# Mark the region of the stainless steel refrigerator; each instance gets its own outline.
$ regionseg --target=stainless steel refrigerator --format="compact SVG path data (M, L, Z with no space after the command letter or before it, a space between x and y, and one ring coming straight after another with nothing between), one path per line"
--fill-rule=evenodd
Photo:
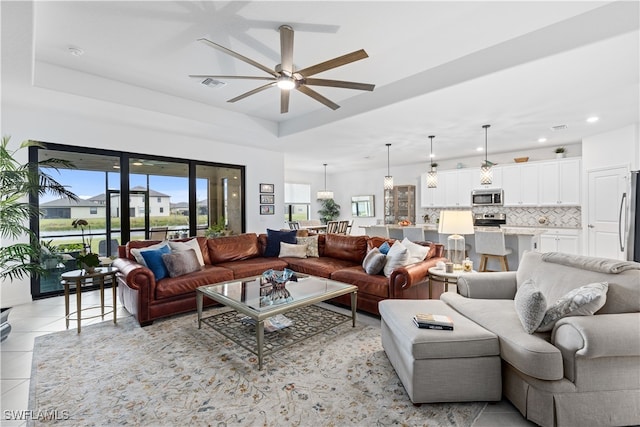
M623 193L620 207L619 232L620 248L622 252L626 250L627 260L640 262L640 171L631 171L629 193Z

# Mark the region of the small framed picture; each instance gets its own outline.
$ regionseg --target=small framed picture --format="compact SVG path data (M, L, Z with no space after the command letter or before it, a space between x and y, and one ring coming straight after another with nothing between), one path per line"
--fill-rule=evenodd
M270 194L261 194L260 197L260 204L275 204L274 195Z
M274 193L274 186L273 184L269 184L261 183L260 186L260 193Z
M273 205L260 205L260 215L274 215L275 211L275 206Z

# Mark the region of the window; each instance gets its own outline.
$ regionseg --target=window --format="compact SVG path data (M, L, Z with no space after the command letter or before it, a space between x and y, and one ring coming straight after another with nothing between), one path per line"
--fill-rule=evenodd
M162 202L162 198L161 197L157 197L157 203L161 203Z
M285 191L285 221L293 221L306 220L310 219L310 202L311 188L310 184L303 184L285 183L284 187Z
M164 213L164 207L160 207L159 210L160 213Z
M90 215L97 215L98 211L97 207L90 207Z

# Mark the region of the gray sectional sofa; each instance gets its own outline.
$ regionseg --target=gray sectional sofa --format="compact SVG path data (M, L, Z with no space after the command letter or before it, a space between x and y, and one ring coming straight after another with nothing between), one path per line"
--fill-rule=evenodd
M502 394L511 401L527 419L544 426L631 425L640 424L640 264L636 263L554 253L525 252L517 272L474 273L463 275L458 281L458 293L448 292L440 298L450 307L498 337L502 362ZM607 283L606 302L592 315L570 316L559 319L550 331L527 333L521 320L523 309L513 302L517 292L528 280L532 281L549 306L573 289L592 283Z

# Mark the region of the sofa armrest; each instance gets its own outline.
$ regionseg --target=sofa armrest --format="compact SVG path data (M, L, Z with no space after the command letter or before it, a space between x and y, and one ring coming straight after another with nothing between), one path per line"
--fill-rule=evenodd
M589 316L573 316L560 319L555 326L552 335L552 343L562 351L563 355L571 353L577 356L588 358L611 357L640 356L640 313L622 313L618 314L605 314Z
M127 310L127 311L136 316L141 325L150 323L149 306L150 301L155 292L156 281L154 275L150 269L136 262L126 258L116 258L111 265L119 270L117 274L120 288L119 293L121 298L121 302Z
M509 271L506 272L465 273L458 278L457 283L458 293L463 296L470 298L481 299L514 299L517 290L516 281L516 271Z
M403 293L411 287L424 282L428 280L428 271L430 267L435 267L436 263L446 259L437 257L439 258L432 258L416 263L405 266L398 267L393 270L389 278L390 290L390 298L402 298Z

